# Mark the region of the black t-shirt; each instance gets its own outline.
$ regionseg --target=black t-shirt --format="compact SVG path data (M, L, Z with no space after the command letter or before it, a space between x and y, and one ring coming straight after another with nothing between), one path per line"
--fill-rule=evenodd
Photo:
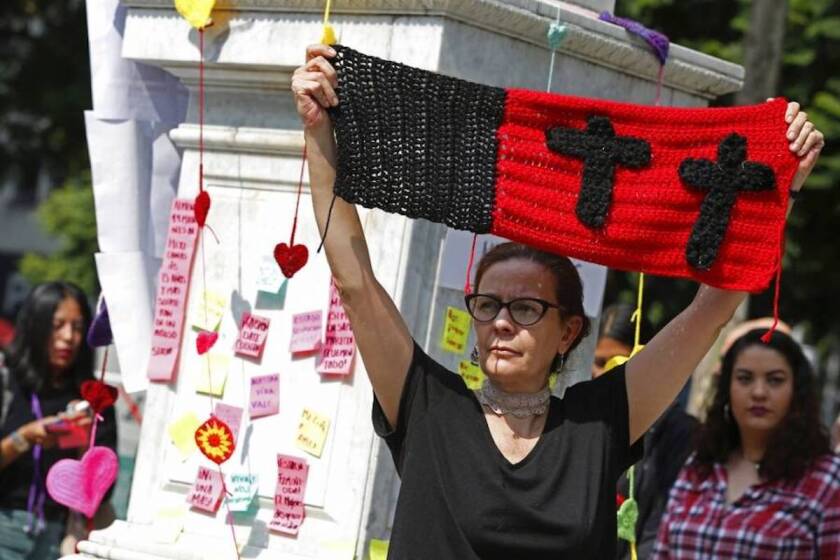
M401 399L397 426L392 430L378 402L374 398L373 421L376 432L386 440L402 481L389 548L389 559L445 560L498 559L614 559L616 544L616 482L620 474L635 460L628 444L628 409L623 366L592 381L583 382L568 388L562 400L552 396L544 432L530 454L517 464L511 464L496 447L477 399L459 377L435 362L416 345Z
M34 454L30 449L0 471L0 508L26 510L28 497L34 474ZM36 420L31 408L31 397L29 393L21 389L10 374L9 385L12 397L4 424L0 428L0 437L4 438L28 422ZM61 389L46 388L38 395L43 416L45 417L64 412L68 403L81 398L78 389L69 384ZM104 419L97 424L96 445L103 445L116 450L117 431L115 409L111 407L101 413ZM65 458L78 458L80 450L55 448L42 449L40 470L41 480L41 488L45 489L46 472L58 461ZM56 521L64 520L68 508L57 503L47 493L44 505L45 519Z

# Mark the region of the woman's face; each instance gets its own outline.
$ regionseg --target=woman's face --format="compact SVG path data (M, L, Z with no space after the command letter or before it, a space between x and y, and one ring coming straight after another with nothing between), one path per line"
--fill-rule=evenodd
M595 349L593 365L591 369L592 377L595 378L604 373L604 369L607 362L614 357L619 356L629 357L632 350L633 349L619 340L606 336L602 336L598 341Z
M48 355L50 368L55 372L60 372L66 370L74 363L83 339L84 319L81 308L74 298L67 297L59 304L53 316L52 333L49 339Z
M741 351L735 359L730 387L731 412L741 431L770 432L780 425L788 413L793 395L793 373L789 364L783 355L774 349L760 345L750 345Z
M566 352L582 327L581 317L571 317L564 320L557 308L549 308L545 315L533 325L523 327L512 321L508 308L502 308L494 320L483 322L475 321L475 327L481 367L486 374L506 392L535 392L545 386L551 364L557 354ZM495 296L505 302L519 298L535 298L557 304L555 279L552 273L542 265L526 259L510 259L492 265L484 272L476 293Z

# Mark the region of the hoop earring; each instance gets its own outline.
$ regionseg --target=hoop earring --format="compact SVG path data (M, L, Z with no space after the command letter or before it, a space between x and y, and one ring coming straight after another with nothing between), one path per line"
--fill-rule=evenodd
M558 354L556 358L556 365L554 369L553 373L557 375L561 374L565 366L567 355L566 353L562 354Z
M470 355L470 361L475 365L479 365L480 356L478 350L477 345L473 347L473 348Z

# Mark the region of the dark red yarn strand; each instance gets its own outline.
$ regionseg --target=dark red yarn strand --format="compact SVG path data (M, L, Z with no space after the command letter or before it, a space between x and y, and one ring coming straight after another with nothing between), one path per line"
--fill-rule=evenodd
M297 193L295 210L289 245L289 247L294 246L294 242L298 219L299 205L302 194L302 188L305 169L307 153L306 148L306 144L304 143L299 181ZM324 236L326 238L326 230Z
M470 295L472 291L470 276L471 270L473 266L475 255L476 244L477 238L477 234L474 234L473 237L466 272L466 276L465 280L464 289L465 295Z
M200 51L199 72L199 156L200 160L199 167L199 191L203 193L203 158L204 150L203 139L204 117L204 27L199 30L199 47Z

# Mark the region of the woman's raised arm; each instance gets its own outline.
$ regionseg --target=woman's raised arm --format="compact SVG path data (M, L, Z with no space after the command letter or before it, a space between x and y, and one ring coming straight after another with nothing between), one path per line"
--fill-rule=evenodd
M688 378L712 345L723 326L730 320L735 310L747 295L742 292L734 292L703 285L690 305L658 333L642 351L628 361L626 367L626 379L629 414L629 434L631 443L640 438L676 397ZM807 118L807 114L801 110L798 103L793 102L788 105L786 121L789 125L787 136L790 150L802 159L791 186L792 191L799 191L813 168L824 145L824 137Z
M391 426L396 426L400 398L413 351L413 342L410 332L391 298L374 276L363 230L355 206L335 197L324 247L329 265L351 323L358 348L377 398ZM336 54L329 46L315 45L306 50L306 63L295 71L291 85L297 109L304 126L313 207L320 233L324 234L335 182L336 148L332 125L325 108L339 104L335 89L337 82L336 73L327 60Z

